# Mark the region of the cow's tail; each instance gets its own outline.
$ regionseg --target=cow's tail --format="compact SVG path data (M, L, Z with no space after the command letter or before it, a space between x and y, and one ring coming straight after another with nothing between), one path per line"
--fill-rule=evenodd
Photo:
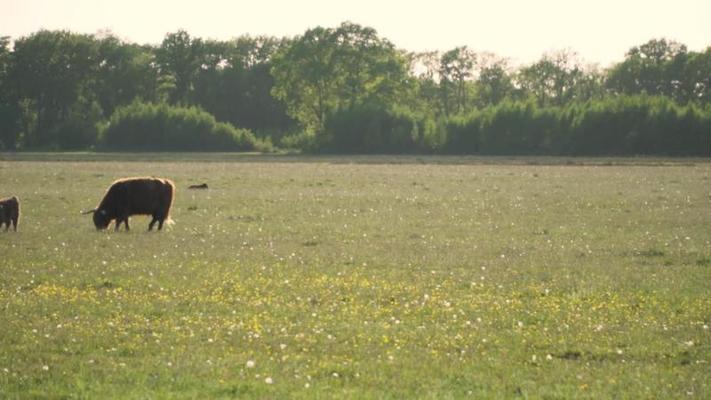
M20 204L19 199L16 195L11 198L15 201L15 208L13 211L12 220L13 218L13 230L15 230L16 231L20 221Z
M172 207L173 199L174 201L175 186L173 182L166 179L164 182L165 187L164 194L164 200L167 204L166 211L167 216L164 222L167 226L171 226L172 227L175 223L173 219L171 218L170 213Z

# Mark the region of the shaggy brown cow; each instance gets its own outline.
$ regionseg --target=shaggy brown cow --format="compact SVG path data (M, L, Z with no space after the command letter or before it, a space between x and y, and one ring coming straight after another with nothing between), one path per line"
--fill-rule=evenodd
M133 215L151 215L152 219L147 229L151 231L154 225L158 221L158 230L162 229L164 221L172 222L169 215L175 190L174 183L167 179L144 177L137 178L126 178L115 181L108 189L104 197L96 209L84 213L93 213L93 221L98 231L107 228L112 220L116 220L115 230L119 230L120 224L124 222L126 230L130 230L128 222L129 217Z
M6 232L12 223L14 231L17 231L17 226L19 221L20 209L19 199L15 196L3 199L0 199L0 228L4 223Z

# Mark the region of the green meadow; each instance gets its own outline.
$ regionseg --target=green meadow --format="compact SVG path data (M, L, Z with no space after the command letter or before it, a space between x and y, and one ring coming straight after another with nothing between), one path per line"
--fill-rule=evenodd
M0 154L0 197L18 195L23 211L18 232L0 232L0 399L342 398L365 399L532 398L562 399L581 398L710 398L711 389L711 162L707 159L600 159L421 157L325 157L212 154ZM177 188L171 216L176 223L160 232L146 232L149 217L132 217L131 232L95 231L90 217L79 212L94 208L113 179L144 174L173 179ZM208 190L188 190L189 184L208 183Z

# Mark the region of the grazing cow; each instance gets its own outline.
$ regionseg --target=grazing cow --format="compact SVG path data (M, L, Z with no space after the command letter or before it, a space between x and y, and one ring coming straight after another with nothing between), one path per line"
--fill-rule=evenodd
M15 196L7 198L0 199L0 228L4 223L6 232L9 228L12 222L14 232L17 231L17 227L19 220L20 212L20 208L19 199Z
M175 188L174 183L167 179L144 177L138 178L126 178L115 181L108 189L102 200L96 209L85 212L85 214L93 213L93 221L97 230L106 229L112 220L116 221L115 230L118 231L122 221L125 225L126 230L130 230L128 222L129 217L133 215L151 215L152 219L148 227L149 232L157 221L158 231L162 229L164 221L172 222L169 215L174 196Z

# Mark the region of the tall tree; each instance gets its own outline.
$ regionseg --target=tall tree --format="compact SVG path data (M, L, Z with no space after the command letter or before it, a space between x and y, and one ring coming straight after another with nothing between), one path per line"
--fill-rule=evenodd
M272 71L275 81L273 95L286 103L288 113L309 130L318 132L322 131L327 113L336 109L364 103L372 103L384 105L394 103L407 80L405 60L390 42L377 36L375 30L350 23L344 23L335 29L318 27L307 31L301 36L297 37L275 55Z
M204 43L203 67L199 71L195 85L194 102L212 113L219 120L229 122L236 126L249 128L259 133L276 135L290 129L292 121L286 114L285 106L271 95L274 82L270 72L274 53L282 46L282 41L272 37L261 36L257 37L243 36L228 42L216 42L208 41Z
M519 87L526 93L536 98L541 105L551 105L560 106L574 99L576 92L576 88L584 76L583 69L576 53L566 50L545 54L539 61L520 70L517 79Z
M491 105L495 105L512 95L514 89L513 80L506 60L491 54L485 54L480 57L478 77L476 81L476 98L478 106L483 107Z
M155 86L157 79L157 71L154 67L155 57L153 50L148 47L124 42L111 33L97 39L98 43L97 75L94 89L105 118L109 118L117 106L128 104L137 99L147 101L156 100Z
M683 80L682 73L685 60L687 56L687 47L680 43L662 38L650 40L644 44L631 48L628 52L624 61L616 65L608 72L607 87L615 93L632 95L641 94L674 96Z
M438 74L440 54L436 51L427 51L425 52L417 52L405 53L404 57L408 64L408 73L412 82L410 89L401 99L403 104L412 110L425 113L442 114L439 89L439 78Z
M682 88L683 98L689 101L694 101L706 104L711 102L711 47L707 47L704 52L691 52L684 66Z
M439 74L443 108L445 115L452 113L454 114L466 111L467 105L467 81L473 76L476 59L476 55L465 46L450 50L444 53L440 60L440 65Z
M202 56L203 48L203 41L198 38L191 38L189 34L184 30L180 30L176 32L167 34L161 45L156 51L157 62L162 75L171 78L174 83L174 88L170 94L170 103L186 105L190 104L190 96L194 88L194 83L199 71L203 66L203 60Z
M51 31L43 30L26 37L20 38L14 43L13 64L9 77L17 85L18 95L25 107L26 112L32 112L36 117L36 128L31 132L25 132L26 146L41 146L56 145L56 139L52 133L70 116L70 111L81 95L90 95L88 89L96 73L97 46L91 36L75 34L65 31Z
M19 133L19 125L21 117L20 112L15 85L10 79L10 70L12 66L13 55L10 49L10 38L4 36L0 38L0 149L13 149L16 147Z

